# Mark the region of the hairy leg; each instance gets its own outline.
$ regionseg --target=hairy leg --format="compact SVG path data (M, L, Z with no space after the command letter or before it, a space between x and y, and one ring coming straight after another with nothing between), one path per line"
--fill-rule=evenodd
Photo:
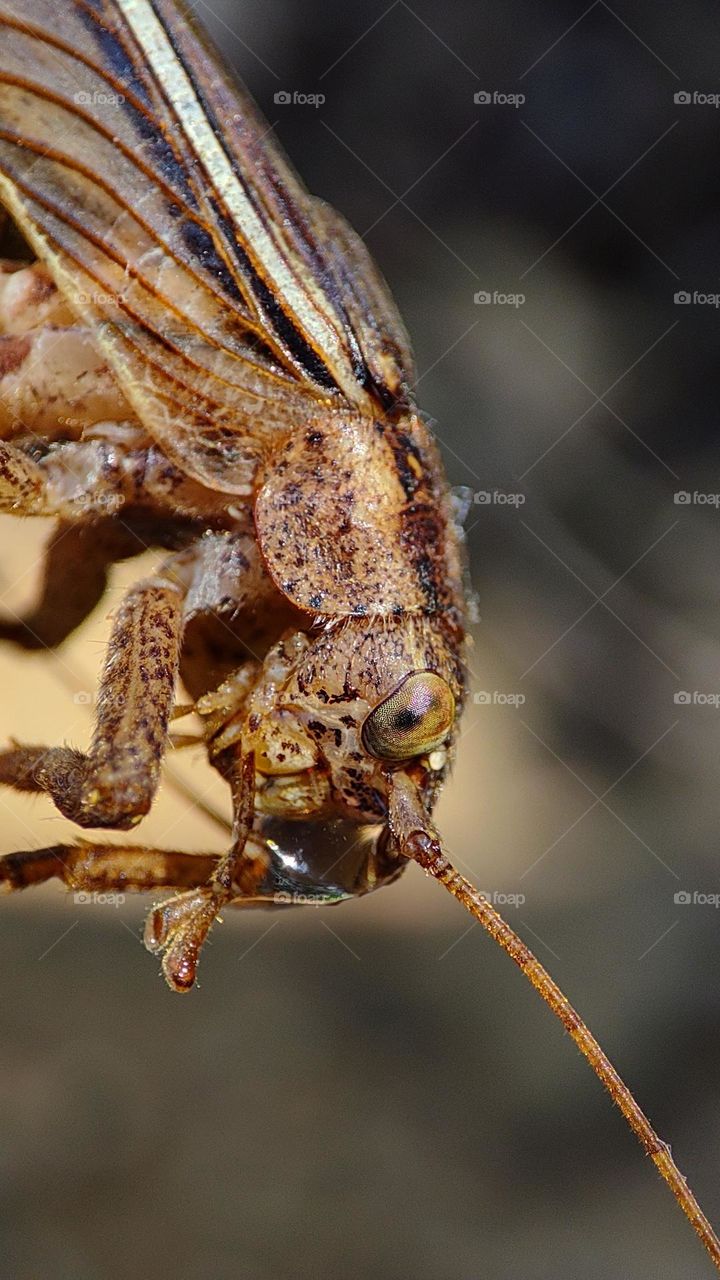
M195 980L200 949L222 906L245 907L264 905L291 905L289 898L282 898L259 887L266 865L257 852L255 857L237 841L232 852L224 857L151 848L82 841L74 845L60 844L33 851L25 851L0 857L0 893L13 892L57 879L77 895L157 891L165 888L180 891L166 903L153 909L145 930L145 947L154 953L164 950L163 971L170 987L179 992L189 991Z
M174 516L168 520L150 510L130 508L119 521L111 516L82 522L59 521L46 545L39 599L25 617L0 619L0 638L27 650L53 649L63 643L84 621L101 600L106 590L109 568L117 563L139 555L153 547L184 548L198 537L197 521Z
M87 755L68 747L15 746L0 754L0 782L20 790L48 792L62 813L80 826L128 829L149 811L159 781L161 762L168 743L167 731L173 707L183 627L195 611L222 607L233 600L240 604L252 578L248 539L216 534L202 539L167 561L158 574L132 587L116 615L101 683L94 735Z
M41 500L44 484L43 474L36 462L19 448L0 442L0 512L14 512L18 514L39 514L37 508Z
M200 951L214 921L224 906L287 905L286 901L259 889L267 867L258 849L255 856L245 847L252 816L252 795L254 791L254 774L251 757L240 770L242 795L236 821L232 849L224 856L159 850L142 846L125 846L83 841L75 845L60 844L39 850L11 854L0 858L0 893L18 891L56 878L76 894L143 892L168 888L181 892L152 910L145 929L145 946L153 953L164 952L162 968L169 986L177 992L188 992L195 982Z
M130 891L141 892L162 889L188 889L203 884L210 874L217 860L216 855L157 850L143 846L126 846L84 841L73 845L61 844L42 849L9 854L0 858L0 891L16 891L57 878L70 890L85 892Z
M0 511L23 516L43 516L56 515L75 521L94 515L106 515L119 510L125 500L125 474L116 451L99 440L83 443L70 442L55 447L38 461L20 446L0 442Z
M159 577L138 584L127 594L114 623L98 702L95 730L87 755L68 747L17 746L0 754L0 781L17 789L47 792L63 815L84 827L113 827L127 830L148 812L157 786L173 699L182 621L183 592L175 583Z
M135 435L132 428L119 426L120 442L104 439L63 442L52 446L39 458L34 458L27 440L23 445L0 442L0 511L23 516L56 516L74 522L116 514L126 503L135 502L142 496L142 480L146 467L147 448L133 449L131 444Z
M234 817L231 849L216 862L204 886L179 894L154 908L149 915L145 931L145 944L149 951L163 954L162 969L169 986L179 993L190 991L195 982L201 949L220 911L236 898L238 885L242 894L253 897L266 873L267 865L264 857L253 857L246 847L254 816L255 782L254 756L250 754L244 757L229 752L226 773L232 788Z
M164 517L204 519L233 526L240 523L241 513L227 496L212 492L185 476L131 423L107 422L98 425L81 441L65 441L42 447L46 450L37 458L37 442L26 435L15 443L0 442L0 511L23 516L57 516L74 522L120 513L124 508L145 507ZM249 527L249 515L244 524Z

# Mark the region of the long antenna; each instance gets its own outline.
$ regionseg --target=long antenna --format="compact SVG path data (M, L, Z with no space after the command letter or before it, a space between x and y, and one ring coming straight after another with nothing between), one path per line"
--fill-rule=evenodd
M540 961L491 904L452 864L443 851L438 839L430 837L426 831L415 830L402 844L402 852L412 859L451 893L518 966L541 997L565 1028L622 1113L627 1123L653 1162L702 1242L716 1269L720 1274L720 1241L672 1156L669 1145L661 1139L588 1027ZM166 764L169 786L201 809L210 820L225 830L230 827L226 819L194 793L192 788ZM65 688L72 689L74 682L64 670L55 651L51 650L53 674Z
M587 1026L541 963L487 899L453 867L437 841L417 831L403 846L403 852L414 859L424 871L442 884L459 901L518 966L541 997L559 1019L607 1090L670 1189L682 1210L696 1231L716 1268L720 1272L720 1241L673 1159L669 1146L659 1137L630 1091Z

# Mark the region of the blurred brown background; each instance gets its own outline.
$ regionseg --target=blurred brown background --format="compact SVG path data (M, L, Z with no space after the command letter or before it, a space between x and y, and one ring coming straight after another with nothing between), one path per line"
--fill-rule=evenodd
M467 709L457 769L438 816L452 853L483 890L525 899L505 911L584 1014L672 1149L711 1217L720 1222L720 915L702 896L719 894L717 749L720 721L718 311L698 298L720 291L719 110L699 96L720 92L717 5L579 4L366 3L214 2L196 7L257 98L310 187L344 211L378 257L414 337L423 407L434 419L451 480L476 494L467 523L479 617L471 662L480 701ZM2 902L0 1034L0 1249L4 1274L20 1280L100 1280L146 1274L272 1280L309 1276L424 1280L703 1277L712 1273L688 1227L588 1069L514 968L439 890L412 869L396 887L334 911L230 917L213 935L198 993L183 1001L168 994L137 938L146 903L81 906L54 888ZM109 612L143 563L117 571L105 604L55 661L0 652L3 735L85 744ZM17 611L32 598L45 528L1 518L0 604ZM141 837L191 849L222 847L222 834L167 786ZM1 851L49 844L69 831L48 803L1 795ZM198 755L173 766L223 804ZM274 101L276 94L325 94L322 106Z

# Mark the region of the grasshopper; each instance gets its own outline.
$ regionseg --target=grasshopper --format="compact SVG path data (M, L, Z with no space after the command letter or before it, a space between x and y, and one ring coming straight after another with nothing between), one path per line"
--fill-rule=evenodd
M513 958L564 1025L622 1111L720 1268L720 1244L664 1145L566 997L490 903L450 865L431 816L453 757L465 688L466 617L461 540L436 445L414 402L415 371L408 338L387 290L360 239L337 213L305 191L247 95L235 84L188 14L167 0L0 0L0 200L32 259L3 261L0 271L0 511L56 517L40 600L29 616L0 626L0 638L26 649L57 648L102 598L108 566L151 545L165 552L154 574L132 587L115 616L89 750L16 743L0 753L0 783L22 791L47 793L62 814L83 829L129 831L148 813L158 786L171 723L190 708L200 717L208 759L229 787L234 812L229 847L221 857L91 840L7 854L0 861L0 885L12 891L56 877L75 891L173 891L150 911L144 938L174 992L193 987L203 944L220 911L231 906L332 905L392 882L412 860L449 890ZM193 701L189 708L174 701L179 678Z

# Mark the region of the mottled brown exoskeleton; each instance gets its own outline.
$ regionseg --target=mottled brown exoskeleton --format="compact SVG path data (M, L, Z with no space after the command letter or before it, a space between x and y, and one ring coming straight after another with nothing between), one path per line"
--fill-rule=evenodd
M151 545L168 550L153 577L134 586L115 618L90 749L18 745L0 755L0 782L48 794L62 813L83 828L129 830L149 812L158 784L180 676L202 718L209 759L230 785L235 813L231 849L203 878L194 859L178 853L92 844L7 857L0 874L16 886L57 874L75 888L119 886L183 890L151 913L146 936L174 990L192 987L201 945L220 909L230 903L334 902L393 880L406 862L400 847L413 830L423 830L445 774L462 699L464 627L460 562L448 491L434 444L413 403L414 368L402 324L358 237L330 209L304 192L244 96L228 82L190 26L169 4L0 2L0 197L39 260L32 265L6 261L0 275L0 505L20 515L57 515L61 525L48 553L44 595L33 615L1 633L23 647L57 646L98 601L108 564ZM398 772L412 780L412 811L395 799Z
M433 439L415 407L413 362L402 323L359 238L335 212L305 192L252 105L172 0L0 0L0 201L37 260L0 262L0 511L56 517L40 601L21 623L0 623L0 638L28 649L57 647L102 599L108 566L150 546L165 550L154 575L134 585L116 615L89 750L16 744L0 753L0 783L48 796L80 828L129 830L149 812L159 781L181 679L201 720L208 758L230 787L234 817L230 847L222 858L91 841L7 855L0 862L0 885L13 890L57 876L72 889L175 890L151 912L144 938L176 992L192 988L203 943L219 912L228 905L332 904L390 882L412 858L448 887L522 968L601 1077L720 1266L720 1246L669 1154L582 1021L531 953L484 899L448 863L430 818L452 754L463 693L464 618L461 557L452 504Z

